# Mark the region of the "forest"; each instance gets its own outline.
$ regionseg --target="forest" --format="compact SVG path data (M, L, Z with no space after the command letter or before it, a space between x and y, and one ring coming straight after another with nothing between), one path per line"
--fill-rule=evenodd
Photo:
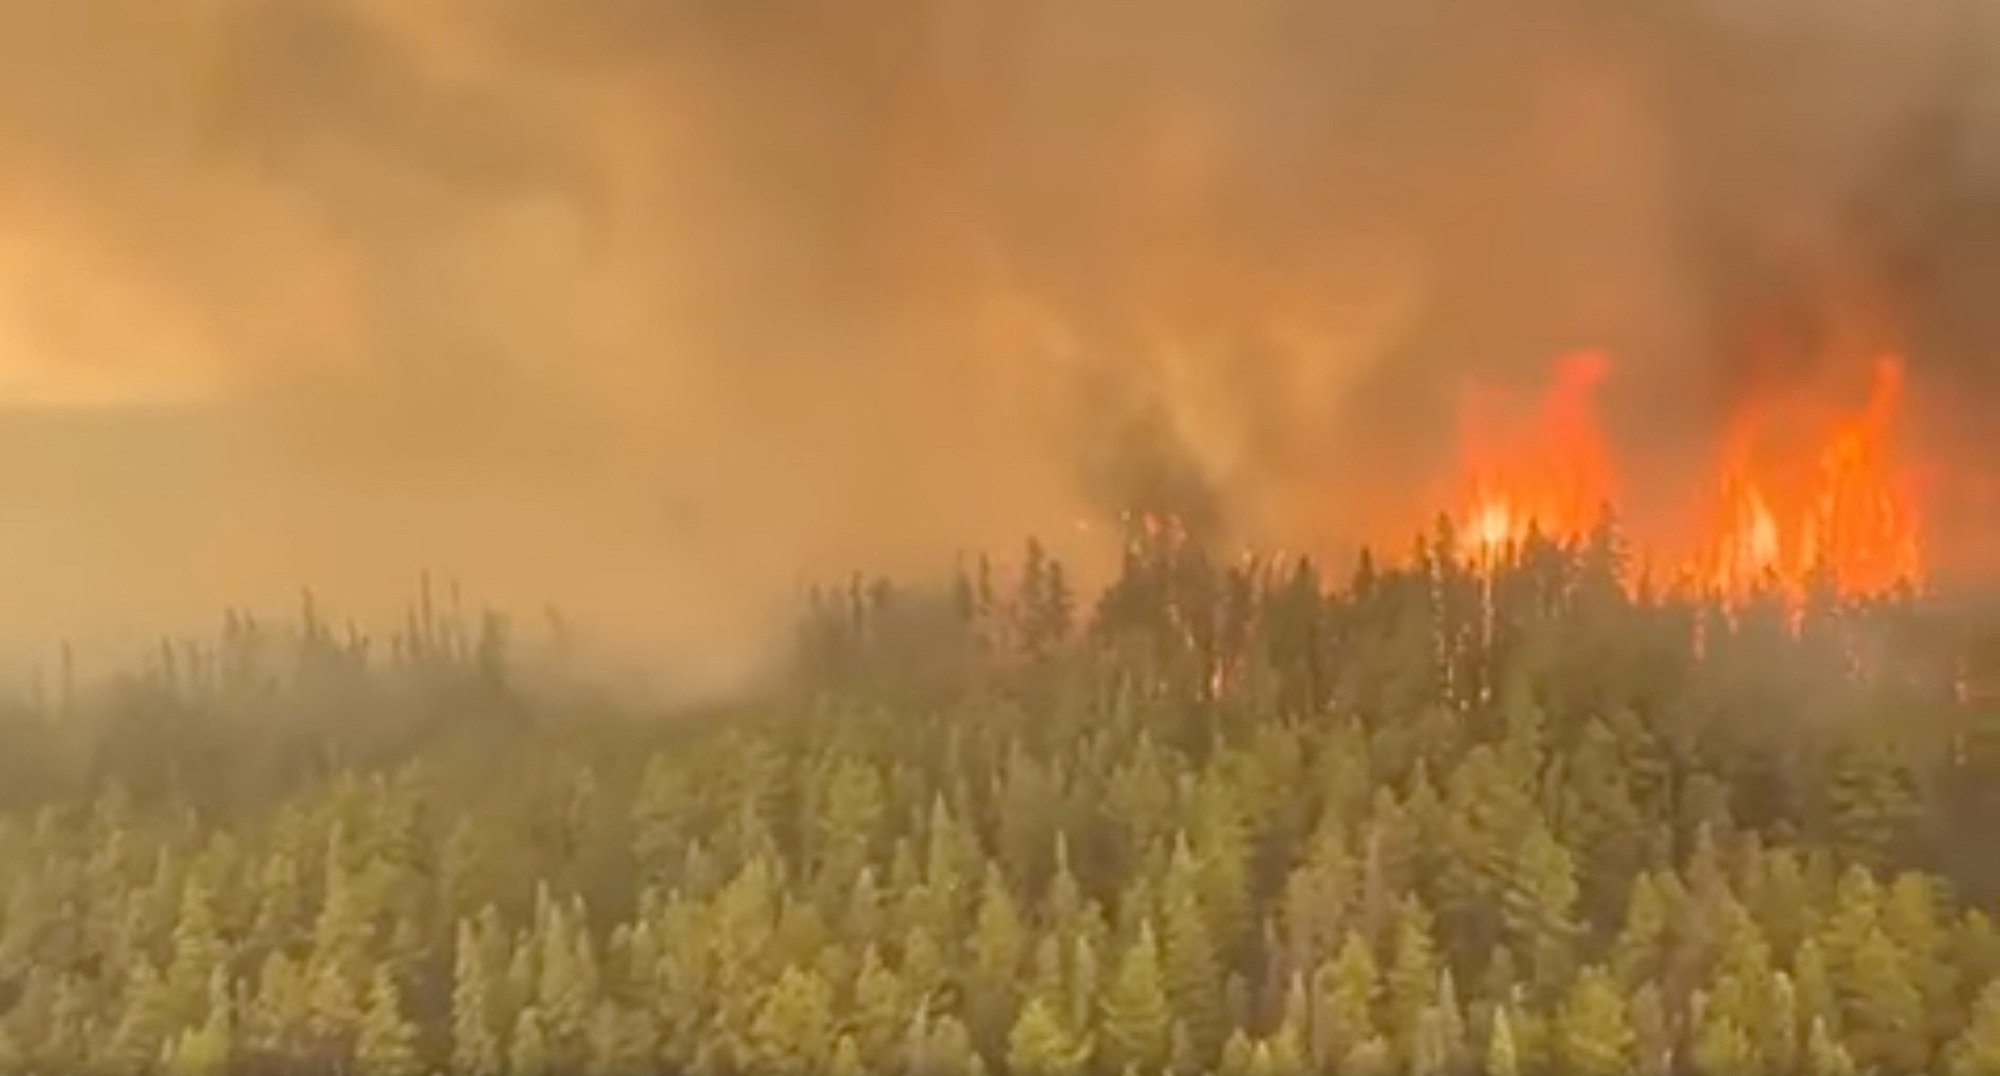
M442 612L426 592L401 630L378 639L337 628L311 604L286 624L232 614L213 640L174 644L106 682L58 682L8 698L0 731L0 1071L124 1074L349 1073L1057 1076L2000 1074L2000 704L1981 700L1975 615L1912 592L1854 601L1827 590L1732 605L1630 584L1617 529L1608 522L1585 542L1528 542L1495 562L1467 563L1444 523L1405 552L1329 572L1305 560L1220 557L1169 529L1135 530L1114 579L1088 593L1038 544L935 585L860 578L811 596L786 676L724 703L664 708L522 657L504 619Z

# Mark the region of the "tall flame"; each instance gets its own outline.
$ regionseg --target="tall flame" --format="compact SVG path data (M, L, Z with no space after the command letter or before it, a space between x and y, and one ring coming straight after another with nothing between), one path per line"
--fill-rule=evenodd
M1609 358L1601 352L1585 351L1564 356L1557 362L1555 383L1525 423L1505 421L1504 399L1487 393L1475 398L1464 419L1464 507L1457 522L1462 553L1488 562L1536 534L1556 540L1579 538L1590 532L1615 493L1614 469L1594 404L1596 390L1609 372Z
M1921 526L1907 471L1898 455L1904 376L1900 360L1884 357L1874 365L1868 394L1861 407L1797 418L1813 401L1766 401L1744 408L1726 428L1712 477L1691 483L1687 493L1708 523L1692 542L1639 541L1641 560L1680 565L1683 584L1729 602L1772 590L1796 602L1819 580L1845 595L1879 594L1923 581ZM1461 504L1456 515L1461 555L1474 564L1491 564L1534 534L1559 542L1581 540L1598 524L1620 486L1595 405L1596 390L1611 369L1605 354L1587 350L1559 359L1551 388L1522 422L1499 422L1502 399L1488 394L1473 400L1464 424Z
M1903 394L1903 369L1898 359L1884 358L1875 363L1868 399L1858 411L1834 415L1803 445L1773 437L1776 426L1767 410L1750 409L1741 416L1726 444L1714 529L1696 571L1711 589L1726 596L1769 587L1798 597L1817 576L1843 594L1881 593L1923 579L1919 521L1907 476L1897 460L1897 421Z

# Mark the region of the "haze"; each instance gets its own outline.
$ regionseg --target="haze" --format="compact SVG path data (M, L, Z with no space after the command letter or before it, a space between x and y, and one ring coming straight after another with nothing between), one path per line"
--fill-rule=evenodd
M1532 385L1561 350L1602 345L1618 357L1608 403L1621 442L1670 465L1750 379L1811 377L1831 351L1902 346L1919 392L1954 402L1924 424L1951 445L1973 444L1999 396L2000 321L1989 298L2000 274L2000 24L1980 0L1445 3L832 0L0 0L0 638L126 638L209 625L224 605L287 609L302 586L365 618L392 610L426 569L512 609L552 604L687 676L720 683L758 666L801 582L861 569L922 572L1038 532L1088 560L1118 508L1166 498L1232 539L1323 547L1415 506L1451 449L1452 403L1469 378ZM1773 323L1782 342L1746 352L1745 326Z

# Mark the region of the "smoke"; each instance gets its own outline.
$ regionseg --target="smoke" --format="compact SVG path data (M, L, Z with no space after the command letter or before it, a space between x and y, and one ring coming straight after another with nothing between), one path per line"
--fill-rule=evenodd
M0 385L12 450L0 464L0 563L13 635L189 624L224 602L270 605L309 585L353 609L386 609L428 568L508 606L553 601L691 675L724 681L757 664L800 581L853 569L922 570L1034 530L1088 556L1118 509L1164 501L1230 538L1319 547L1426 507L1466 381L1533 385L1557 352L1602 345L1618 357L1609 400L1618 436L1669 460L1749 381L1812 376L1825 339L1906 346L1915 382L2000 405L2000 322L1985 298L2000 271L2000 84L1982 0L1682 0L1663 6L1265 0L1233 4L938 0L682 0L0 0Z

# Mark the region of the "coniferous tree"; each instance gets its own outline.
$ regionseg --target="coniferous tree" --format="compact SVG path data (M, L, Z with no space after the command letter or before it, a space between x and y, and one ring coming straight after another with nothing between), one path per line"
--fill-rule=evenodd
M1858 1063L1865 1067L1875 1065L1894 1071L1913 1071L1923 1066L1929 1053L1922 997L1914 979L1908 957L1883 930L1872 930L1854 954L1850 984L1851 994L1844 1005L1843 1020L1846 1041Z
M2000 1076L2000 982L1987 984L1974 1003L1968 1024L1950 1048L1948 1062L1952 1076Z
M814 1072L830 1058L835 1036L832 990L815 971L793 967L787 968L765 993L750 1031L750 1058L757 1071L784 1074L805 1074Z
M1099 1053L1114 1070L1131 1064L1145 1071L1156 1071L1166 1063L1170 1041L1172 1015L1163 980L1157 944L1150 922L1142 921L1138 935L1127 949L1103 995L1099 1032Z
M358 1071L368 1076L415 1076L423 1070L418 1045L419 1032L403 1013L401 993L386 967L378 967L373 977L365 1009L361 1017L355 1051L355 1062Z
M142 958L135 966L124 996L121 1016L106 1047L107 1056L117 1070L125 1072L144 1072L160 1055L169 1035L176 1030L172 989L151 964Z
M1545 827L1535 826L1530 831L1517 851L1501 908L1511 943L1527 956L1533 981L1540 992L1555 989L1566 979L1569 969L1571 940L1575 930L1573 911L1579 893L1571 856Z
M1836 1039L1824 1019L1815 1019L1810 1026L1804 1057L1804 1070L1807 1076L1855 1076L1859 1068L1844 1045Z
M1584 970L1572 984L1559 1012L1557 1033L1564 1070L1584 1076L1608 1076L1631 1071L1634 1036L1628 1020L1626 1004L1611 976L1601 968L1593 966Z
M1211 1058L1225 1035L1221 990L1222 975L1218 955L1200 896L1200 883L1192 853L1184 836L1176 842L1162 899L1164 920L1163 949L1163 970L1173 1011L1185 1024L1192 1049L1199 1058Z
M1521 1069L1508 1010L1503 1006L1494 1012L1490 1029L1484 1063L1484 1076L1519 1076Z
M1079 1076L1084 1070L1088 1052L1064 1025L1057 1007L1044 997L1036 995L1024 1005L1009 1035L1007 1055L1008 1071L1023 1076Z
M452 1070L474 1076L499 1072L504 1063L494 1021L494 988L486 963L487 950L470 920L460 920L457 930L453 988L451 998Z
M1363 1042L1375 1036L1375 1025L1372 1013L1380 990L1377 967L1368 945L1359 934L1350 932L1343 943L1338 956L1320 967L1314 977L1312 991L1313 1009L1310 1055L1316 1065L1327 1067L1337 1063Z
M510 1037L507 1067L508 1076L549 1076L554 1070L554 1063L539 1011L531 1004L521 1009Z

